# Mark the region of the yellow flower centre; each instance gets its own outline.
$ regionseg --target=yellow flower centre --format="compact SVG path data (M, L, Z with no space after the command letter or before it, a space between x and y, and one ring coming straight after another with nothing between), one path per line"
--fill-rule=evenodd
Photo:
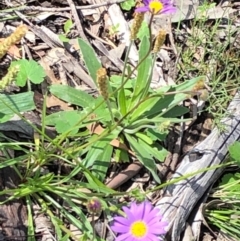
M142 221L137 221L133 223L130 228L130 231L133 237L134 236L136 238L140 238L144 237L147 233L147 228L146 224Z
M152 14L156 14L162 10L163 8L163 4L158 0L152 0L149 4L149 9L151 10Z

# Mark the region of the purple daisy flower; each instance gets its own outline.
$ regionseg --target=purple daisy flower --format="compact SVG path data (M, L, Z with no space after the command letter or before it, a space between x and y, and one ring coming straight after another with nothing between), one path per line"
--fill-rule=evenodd
M149 11L154 15L159 13L160 14L171 14L176 12L176 7L174 7L170 0L143 0L144 5L145 6L136 8L136 12L145 12Z
M118 216L114 218L113 224L111 227L113 231L119 234L115 241L159 241L159 235L166 234L165 229L169 223L161 221L162 217L159 212L159 208L154 208L150 202L146 201L137 205L134 201L130 207L123 207L123 211L124 211L127 217Z

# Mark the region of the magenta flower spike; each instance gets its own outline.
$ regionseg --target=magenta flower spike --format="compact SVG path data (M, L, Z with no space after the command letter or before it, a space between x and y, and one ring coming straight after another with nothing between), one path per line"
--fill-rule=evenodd
M161 240L158 235L166 234L165 228L167 227L168 223L162 221L162 215L160 215L158 208L153 207L151 203L146 201L137 205L135 202L131 203L130 207L123 207L123 210L126 215L126 217L119 216L115 217L113 223L111 227L113 231L119 234L115 240L116 241L157 241Z
M136 12L146 12L148 11L155 15L156 14L172 14L176 12L176 7L174 7L170 0L143 0L144 5L145 6L136 8Z

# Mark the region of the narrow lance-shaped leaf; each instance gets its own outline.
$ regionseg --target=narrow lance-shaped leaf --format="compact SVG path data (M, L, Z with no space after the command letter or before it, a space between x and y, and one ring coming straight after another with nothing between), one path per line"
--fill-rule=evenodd
M164 95L165 91L164 92L160 89L155 93L158 94L159 92L159 96L154 97L150 97L145 101L138 106L131 115L131 121L137 120L137 119L141 118L152 117L160 115L162 116L189 96L189 91L191 91L196 83L202 79L203 78L202 76L190 80L183 83L183 84L172 86L169 91L174 93L170 95Z
M97 70L101 68L101 63L97 57L95 53L93 48L87 43L83 40L79 38L78 41L83 57L85 63L89 73L91 77L97 86L96 80L96 76Z
M69 86L63 85L52 85L50 88L50 92L57 97L69 103L77 105L83 107L90 107L94 105L95 101L95 99L91 96L85 92L74 88Z
M132 108L138 101L145 97L143 95L145 89L148 88L147 83L150 73L152 61L151 55L149 55L140 65L138 68L138 72L136 81L134 85L134 89L133 96L132 96L130 108ZM144 36L140 45L139 56L139 62L141 62L144 57L145 59L145 57L149 50L150 46L150 44L148 39L145 35L145 38Z
M140 145L140 144L135 138L130 135L127 134L125 135L130 145L130 146L135 153L140 162L150 171L154 178L156 182L160 183L161 182L157 174L156 165L153 158L149 153L148 150L145 149L144 146Z

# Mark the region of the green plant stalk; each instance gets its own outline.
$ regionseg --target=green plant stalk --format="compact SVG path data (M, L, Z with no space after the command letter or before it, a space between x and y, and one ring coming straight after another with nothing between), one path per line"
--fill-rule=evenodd
M153 71L156 59L156 56L157 54L154 55L153 63L152 63L150 75L148 79L146 84L146 88L145 88L143 93L139 101L146 96L149 90L149 88L151 83ZM150 42L149 53L148 51L147 55L151 53L152 47L153 46L152 31L151 27L154 15L155 14L151 14L151 15L148 26L149 30L149 44Z
M28 231L27 235L28 235L27 241L35 241L34 225L33 221L32 210L31 200L29 196L26 196L26 201L28 213Z
M118 106L119 104L121 114L124 115L127 113L126 100L124 88L121 88L119 92L118 99ZM148 26L149 26L149 30L150 46L148 51L146 55L147 56L144 56L142 60L141 59L137 65L137 69L147 57L150 53L152 48L152 40L151 27L154 15L152 13L150 19ZM134 41L133 39L130 43L129 47L128 47L126 56L124 64L123 72L122 77L122 84L123 86L126 67L127 65L127 61L130 51L132 45ZM149 92L148 91L150 84L151 83L148 83L146 89L145 87L145 92ZM149 79L148 82L151 82L151 79ZM128 77L127 78L128 80Z
M49 216L49 218L50 216L52 220L53 218L54 220L55 216L48 207L48 206L45 202L38 194L34 194L35 199L37 200ZM77 240L77 237L69 230L63 225L61 224L59 224L60 229L67 234L73 238L73 239Z
M121 88L119 92L118 93L118 105L120 109L120 113L123 115L125 115L127 111L126 102L126 98L124 88ZM124 64L122 75L121 84L123 86L126 68L127 66L127 62L129 55L133 42L133 41L132 39L127 49L126 55L125 59Z
M137 69L148 56L150 54L151 50L150 48L148 52L136 66L135 65L131 71L127 76L127 77L123 82L120 87L119 86L116 90L109 94L109 97L113 96L116 93L124 87L124 86L131 77L135 70L137 70ZM81 119L79 121L75 126L66 133L61 134L58 138L59 143L62 143L66 138L69 133L78 125L83 121L94 111L99 107L106 101L104 100L103 100L91 110L91 112Z
M16 167L17 166L13 165L10 167L13 168L16 173L21 180L22 176L20 172ZM3 148L3 152L6 157L8 157L8 159L12 159L11 158L8 152L4 149Z
M1 203L1 204L6 203L6 202L14 199L15 198L20 198L28 195L32 195L33 196L39 201L40 196L36 193L38 192L43 194L41 195L45 195L42 192L46 191L52 193L59 195L63 192L67 193L66 188L64 188L55 187L54 189L50 186L45 185L44 188L34 188L34 190L30 191L21 191L20 193L20 189L17 189L19 194L21 194L17 196L12 194L16 193L16 189L11 189L5 190L0 192L1 195L7 194L9 195L13 195L12 197L8 198L9 199ZM222 168L229 165L231 165L235 162L228 162L230 163L225 163L205 168L202 169L179 177L165 183L161 184L154 188L145 192L145 196L146 195L170 185L174 184L178 182L202 173L208 171L214 170L218 168ZM110 198L111 197L118 197L126 195L131 195L131 193L127 192L115 192L108 194L94 193L94 196L105 198L104 197ZM71 194L70 196L68 195L70 199L71 198ZM55 191L55 188L59 189ZM59 185L55 185L53 186L57 186Z
M7 102L2 101L5 105L17 115L22 119L26 121L34 130L42 135L44 135L46 140L47 140L51 143L49 144L53 144L60 150L71 158L79 164L83 170L84 171L91 177L93 178L93 176L89 170L82 165L81 164L72 154L68 153L64 147L62 147L60 143L58 143L50 138L44 133L39 129L31 123L26 120L26 118L19 113L14 111L13 108L6 103ZM103 101L97 106L100 106L100 104L104 103L104 99ZM86 119L88 115L86 115L86 117L81 119ZM80 151L82 149L81 147ZM95 142L91 143L92 144Z
M109 110L112 121L113 124L114 122L114 118L111 107L109 99L107 99L106 102L107 106Z
M162 94L157 94L152 96L151 96L144 99L139 102L129 111L113 126L111 128L107 129L99 135L93 140L92 141L82 145L80 147L73 149L76 151L80 151L80 150L85 148L93 144L97 141L106 136L113 130L119 126L126 117L130 114L142 103L148 99L153 98L158 96L162 96ZM181 91L178 92L170 92L165 94L168 95L176 93L180 93ZM186 91L182 91L184 93L192 93L194 92ZM166 111L168 111L167 109ZM82 119L84 119L83 117ZM163 113L164 115L164 112Z
M133 94L131 98L131 103L128 107L128 112L131 107L132 109L132 106L140 101L145 97L143 93L148 93L149 89L150 83L145 86L144 85L144 90L142 94L139 90L134 89ZM149 48L147 52L144 57L140 60L137 66L140 67L141 65L150 54L152 50L153 41L152 40L152 34L151 27L154 15L152 13L151 15L148 26L149 32ZM153 62L152 65L152 69L154 65L154 63ZM151 82L151 79L149 79L147 80ZM140 78L142 78L141 75ZM143 90L142 88L141 92ZM138 75L137 78L139 77Z
M152 192L154 192L165 187L176 183L180 181L184 180L188 178L207 171L216 170L214 169L225 167L234 164L234 162L227 162L229 163L224 163L220 164L205 168L202 169L185 175L174 179L163 184L161 184L154 188L150 190L146 191L146 195Z
M91 215L92 220L93 234L92 241L94 241L96 236L96 232L94 226L95 228L95 225L94 214Z
M42 143L44 143L44 139L46 135L45 134L45 125L46 111L46 103L47 91L44 95L44 100L42 110L42 119L41 117L42 121L42 128L41 133L44 133L44 135L41 135L41 139Z
M27 87L28 91L31 91L31 82L28 78L27 80Z

